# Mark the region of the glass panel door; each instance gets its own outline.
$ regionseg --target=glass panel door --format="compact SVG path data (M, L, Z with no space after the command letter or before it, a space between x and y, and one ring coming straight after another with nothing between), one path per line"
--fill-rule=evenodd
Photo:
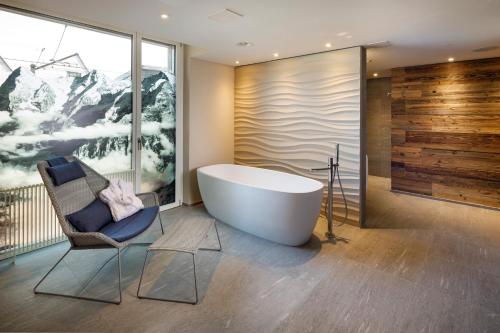
M176 75L175 71L176 55L175 45L164 44L143 40L141 46L141 122L140 127L141 137L139 146L141 170L140 169L141 192L148 192L153 191L157 193L162 206L175 202L176 148Z

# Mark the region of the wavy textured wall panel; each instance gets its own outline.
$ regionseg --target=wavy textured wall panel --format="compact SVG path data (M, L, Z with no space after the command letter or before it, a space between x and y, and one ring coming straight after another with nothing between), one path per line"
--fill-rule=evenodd
M360 48L342 50L305 56L240 67L236 69L235 82L235 163L278 170L301 175L322 181L326 187L328 176L327 172L313 173L308 170L326 165L328 156L333 156L335 143L340 143L340 171L349 209L349 222L359 226L360 179L361 75ZM334 211L337 216L343 215L338 184L335 189L336 194Z

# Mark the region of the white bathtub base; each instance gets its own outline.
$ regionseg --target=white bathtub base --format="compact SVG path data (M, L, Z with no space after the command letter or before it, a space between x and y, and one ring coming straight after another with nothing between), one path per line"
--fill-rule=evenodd
M290 246L298 246L307 242L312 233L319 215L322 198L323 188L322 184L312 179L270 170L233 165L215 165L198 169L198 182L205 207L213 217L235 228L265 239Z

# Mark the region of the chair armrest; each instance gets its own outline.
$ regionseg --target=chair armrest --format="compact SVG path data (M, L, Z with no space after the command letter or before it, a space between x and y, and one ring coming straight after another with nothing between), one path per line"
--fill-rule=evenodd
M159 206L159 201L157 193L153 192L146 192L148 193L143 193L137 194L137 196L143 203L145 207L145 208Z

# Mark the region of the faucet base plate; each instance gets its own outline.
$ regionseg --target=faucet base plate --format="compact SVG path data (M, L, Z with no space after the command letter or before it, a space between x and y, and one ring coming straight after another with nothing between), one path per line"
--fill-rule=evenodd
M339 241L346 243L349 243L349 239L343 237L339 237L337 236L332 232L327 231L325 234L325 235L329 241L333 241L331 242L336 243Z

